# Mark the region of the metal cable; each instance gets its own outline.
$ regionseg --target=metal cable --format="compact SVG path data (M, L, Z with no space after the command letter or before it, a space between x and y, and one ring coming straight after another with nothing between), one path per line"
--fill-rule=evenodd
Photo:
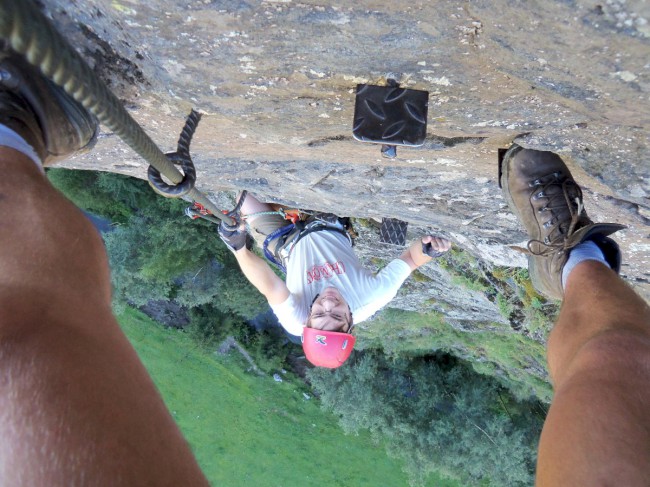
M102 123L116 134L137 153L175 184L182 182L183 176L140 126L128 113L117 98L95 74L83 59L40 11L31 0L0 0L0 37L5 39L13 50L25 57L29 63L38 68L45 76L64 89L68 94L82 105ZM233 223L231 218L225 215L202 193L193 187L186 196L200 203L222 221Z

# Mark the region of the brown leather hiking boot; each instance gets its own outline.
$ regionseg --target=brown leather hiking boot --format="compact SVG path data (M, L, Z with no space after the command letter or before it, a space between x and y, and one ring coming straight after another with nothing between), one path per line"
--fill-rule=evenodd
M12 129L25 139L34 149L46 166L76 153L82 153L92 148L96 140L98 128L97 120L59 87L47 79L35 68L14 52L4 47L0 40L0 123Z
M596 224L591 221L583 207L582 192L567 167L559 156L551 152L526 149L514 144L505 154L501 163L501 173L500 184L505 198L513 212L525 228L530 238L526 249L516 249L528 254L529 270L532 283L539 292L552 298L563 299L562 270L567 261L572 248L587 240L593 240L600 248L609 264L617 273L620 269L620 252L616 243L606 236L626 227L618 224Z

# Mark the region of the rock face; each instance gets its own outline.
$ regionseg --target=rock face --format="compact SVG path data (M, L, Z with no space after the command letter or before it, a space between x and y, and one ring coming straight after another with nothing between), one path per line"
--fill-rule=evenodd
M289 205L366 218L395 217L409 222L414 233L430 230L442 233L473 254L494 264L524 266L525 260L506 246L526 239L519 225L507 208L497 185L497 149L514 141L527 147L561 153L584 189L586 207L593 220L623 223L630 228L616 236L624 251L623 276L646 296L650 297L650 139L650 3L643 0L608 0L599 4L581 0L440 2L357 1L353 3L303 0L102 1L45 0L45 6L55 22L121 98L129 110L166 152L173 149L186 114L192 106L205 112L192 147L200 188L212 192L248 189L265 198ZM421 149L399 149L396 160L382 159L378 146L356 142L351 135L356 83L383 83L389 73L406 87L430 91L427 141ZM104 170L145 177L146 164L111 133L103 133L94 153L68 163L69 167Z

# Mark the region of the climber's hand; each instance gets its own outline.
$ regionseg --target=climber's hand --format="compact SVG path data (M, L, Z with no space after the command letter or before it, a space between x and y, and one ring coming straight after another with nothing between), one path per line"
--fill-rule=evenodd
M250 250L252 247L253 240L247 232L244 224L233 226L229 225L222 221L218 228L218 232L221 239L232 252L236 252L245 247Z
M434 258L442 256L446 252L451 248L451 242L445 238L429 235L421 238L422 246L422 252L430 257Z

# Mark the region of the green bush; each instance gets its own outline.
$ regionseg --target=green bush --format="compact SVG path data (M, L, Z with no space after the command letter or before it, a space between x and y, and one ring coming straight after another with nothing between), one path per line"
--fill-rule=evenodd
M504 294L499 293L496 297L496 301L499 311L501 315L508 319L514 310L514 306L509 302L508 298L503 295Z
M333 370L311 369L308 376L321 396L322 406L339 416L341 425L349 434L368 429L377 441L386 441L389 454L404 461L413 485L421 484L430 472L442 472L468 485L523 486L532 484L537 440L544 417L531 413L536 403L518 403L496 382L472 372L469 367L447 355L407 360L401 359L390 361L378 352L358 353L350 365Z
M253 358L256 365L264 372L271 373L283 368L287 355L298 348L289 342L279 328L274 328L260 331L256 331L239 317L229 313L225 313L213 306L207 305L199 308L195 308L190 311L190 324L187 329L191 337L201 346L210 350L216 349L227 337L232 336Z

